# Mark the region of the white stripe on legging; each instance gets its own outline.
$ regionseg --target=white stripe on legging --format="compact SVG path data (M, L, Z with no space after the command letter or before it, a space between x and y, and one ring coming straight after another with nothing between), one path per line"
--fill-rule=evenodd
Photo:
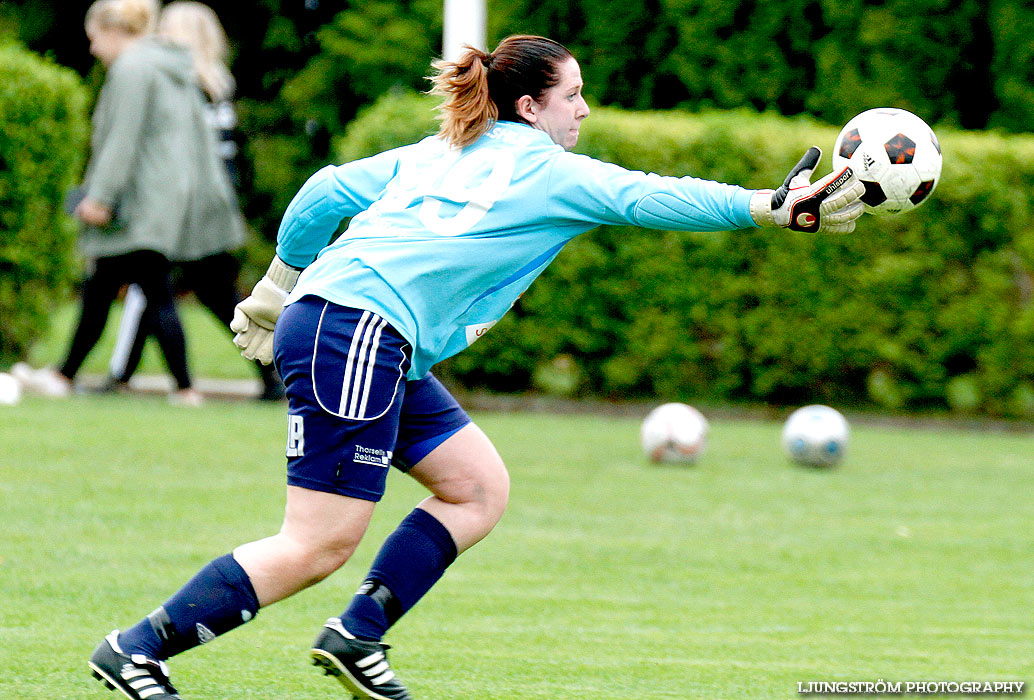
M111 358L109 364L109 374L112 378L121 379L126 371L130 352L140 330L141 320L147 303L146 298L139 284L133 283L128 286L124 300L122 313Z

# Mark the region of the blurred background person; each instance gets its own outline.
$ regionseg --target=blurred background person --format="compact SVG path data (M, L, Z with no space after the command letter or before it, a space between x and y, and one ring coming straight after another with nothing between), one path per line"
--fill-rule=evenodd
M187 363L184 333L174 303L169 260L181 254L183 240L201 240L206 230L243 229L232 188L218 154L188 50L153 36L159 14L156 0L96 0L87 11L85 25L91 52L108 70L94 111L90 161L87 168L82 199L74 208L74 215L85 224L80 244L88 260L88 275L83 285L80 318L61 369L34 370L21 362L15 372L27 389L58 398L71 393L75 375L103 333L110 307L123 285L137 283L154 311L154 331L176 385L171 402L199 406L202 397L192 386Z
M190 51L195 73L205 98L206 118L216 137L217 150L233 185L239 185L237 162L238 145L235 139L236 115L232 101L235 83L228 66L229 46L226 34L215 12L205 4L187 0L172 2L163 8L158 24L159 36ZM237 287L239 264L231 251L243 243L243 228L222 226L202 230L185 229L174 263L177 267L178 288L193 291L200 302L214 314L228 330L235 307L241 300ZM128 290L114 350L109 367L108 390L118 390L127 386L138 366L147 337L153 333L159 322L158 308L147 303L139 286L131 285ZM255 363L262 382L261 399L278 400L284 398L284 388L273 368Z

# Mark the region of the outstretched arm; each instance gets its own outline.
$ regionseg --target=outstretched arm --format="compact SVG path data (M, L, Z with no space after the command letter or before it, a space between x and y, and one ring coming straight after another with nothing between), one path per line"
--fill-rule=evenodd
M567 153L560 156L553 163L548 186L549 215L553 217L597 224L619 224L666 230L713 231L732 230L756 226L749 212L749 200L754 191L732 185L690 177L672 177L630 170L585 156Z
M832 174L812 185L809 178L822 152L813 147L791 172L778 190L751 190L732 185L690 177L668 177L629 170L584 156L566 154L555 161L549 184L551 216L594 223L627 224L666 230L708 231L732 230L760 226L779 226L808 231L849 232L864 209L858 199L864 189L850 169Z

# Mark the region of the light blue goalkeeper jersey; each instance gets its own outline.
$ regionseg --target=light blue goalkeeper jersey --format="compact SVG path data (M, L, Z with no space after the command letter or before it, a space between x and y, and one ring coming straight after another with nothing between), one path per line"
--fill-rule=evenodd
M500 122L466 149L454 149L436 136L362 160L321 169L306 182L288 207L279 229L277 255L289 265L305 268L285 305L311 294L341 305L367 310L383 316L413 347L409 379L421 378L437 362L463 350L495 324L572 238L601 224L625 224L665 230L716 231L755 227L748 208L752 190L688 177L677 178L639 172L567 152L544 132L516 122ZM346 231L328 246L328 242L345 217L353 217Z

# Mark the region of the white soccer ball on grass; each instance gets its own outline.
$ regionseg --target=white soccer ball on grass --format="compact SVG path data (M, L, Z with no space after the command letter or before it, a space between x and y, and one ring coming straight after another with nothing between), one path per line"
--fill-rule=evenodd
M708 429L708 422L700 411L684 403L666 403L655 408L647 415L641 426L641 443L643 451L650 460L656 463L694 463L705 448Z
M21 398L22 392L21 384L9 373L0 373L0 405L14 405L18 404Z
M798 464L815 467L831 467L837 465L843 458L847 448L849 436L849 425L841 413L831 407L822 405L811 405L795 410L785 422L782 433L782 444L785 452L790 459Z

